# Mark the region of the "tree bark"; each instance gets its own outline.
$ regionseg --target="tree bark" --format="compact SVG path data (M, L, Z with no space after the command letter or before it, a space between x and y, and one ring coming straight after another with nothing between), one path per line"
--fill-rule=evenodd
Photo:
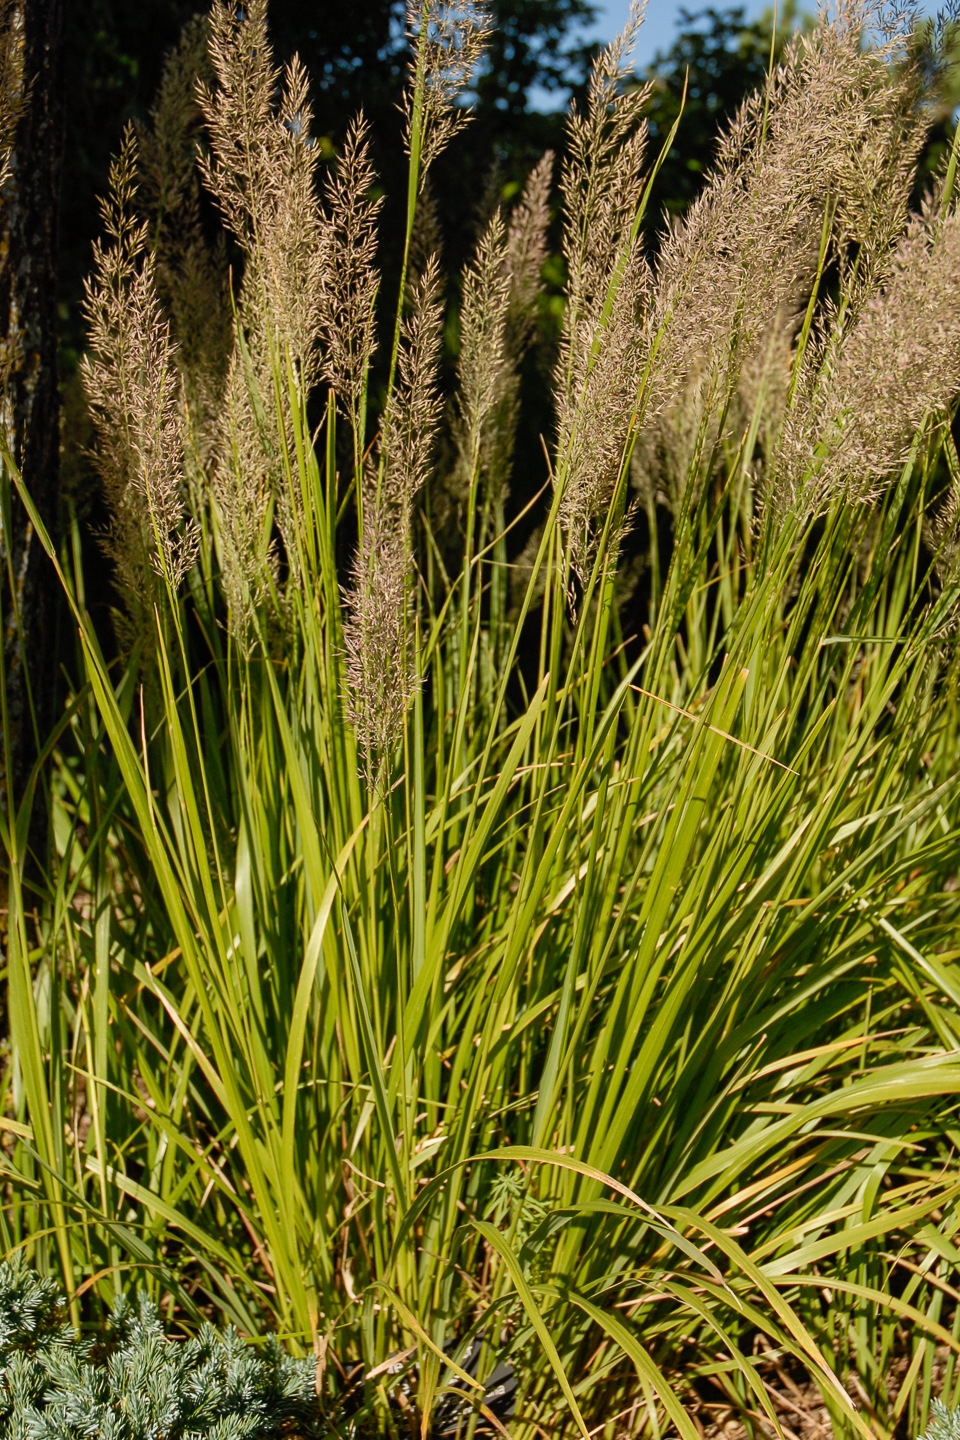
M0 418L8 446L48 530L55 537L59 470L59 409L57 363L57 249L62 120L61 88L58 71L62 0L1 0L0 17L4 54L0 62L1 106L5 110L7 143L0 188L0 379L3 383ZM56 670L55 639L57 588L55 576L12 485L0 516L0 599L8 743L0 747L0 805L19 804L37 752L37 737L47 733ZM43 841L43 806L35 805L30 843L35 846Z

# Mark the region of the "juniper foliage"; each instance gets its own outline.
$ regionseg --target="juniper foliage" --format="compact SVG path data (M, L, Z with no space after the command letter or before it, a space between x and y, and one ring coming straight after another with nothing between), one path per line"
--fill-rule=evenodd
M931 1409L931 1420L922 1440L960 1440L960 1410L950 1408L940 1400L933 1399Z
M314 1360L290 1358L274 1339L256 1349L232 1328L221 1332L206 1324L195 1339L177 1343L166 1338L158 1311L146 1296L116 1302L105 1338L78 1337L64 1321L65 1300L54 1281L39 1278L23 1264L4 1261L0 1273L0 1434L19 1440L74 1440L95 1436L108 1440L199 1440L248 1440L294 1432L303 1436L318 1434Z

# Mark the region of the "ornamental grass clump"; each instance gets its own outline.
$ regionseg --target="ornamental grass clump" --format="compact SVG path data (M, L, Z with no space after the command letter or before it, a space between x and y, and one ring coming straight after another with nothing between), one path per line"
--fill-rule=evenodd
M907 207L941 72L936 45L847 0L801 37L727 131L703 197L650 254L645 92L625 84L642 9L599 60L558 170L567 288L550 411L539 416L544 469L514 462L547 255L553 158L483 224L451 319L427 171L468 116L455 96L476 77L488 21L479 4L411 4L404 245L391 295L378 269L379 194L362 117L323 177L302 70L274 67L263 3L212 11L199 174L244 260L226 292L214 243L195 231L190 283L210 285L211 346L188 331L197 306L175 303L178 268L156 258L136 207L156 205L155 144L126 140L90 289L89 388L126 624L115 666L85 605L82 572L53 555L73 609L83 678L47 748L53 849L43 896L11 890L2 1236L61 1277L76 1320L141 1284L188 1328L213 1312L251 1336L269 1328L309 1361L322 1413L339 1436L431 1430L456 1404L493 1429L483 1385L508 1361L519 1384L511 1434L697 1435L710 1405L784 1432L783 1377L814 1387L838 1435L921 1433L935 1384L955 1399L960 978L957 455L951 431L959 388L956 144L917 214Z

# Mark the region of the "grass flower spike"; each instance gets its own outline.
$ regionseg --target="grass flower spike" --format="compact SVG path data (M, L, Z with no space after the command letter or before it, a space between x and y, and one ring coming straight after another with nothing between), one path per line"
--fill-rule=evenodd
M435 259L414 286L412 312L402 323L397 380L382 422L379 451L364 470L360 538L347 599L346 644L347 707L357 732L369 777L379 781L400 737L406 711L419 680L411 652L412 560L411 517L413 503L427 478L441 406L437 383L441 315L439 268Z
M110 196L103 208L108 243L95 246L93 279L87 286L85 307L92 345L82 367L85 389L98 434L98 468L113 515L106 545L116 568L117 584L129 614L128 640L153 634L152 609L162 604L165 587L174 592L197 555L198 530L187 516L183 488L184 459L179 386L174 349L157 291L155 261L147 246L147 226L135 218L136 141L130 130L112 170Z
M455 102L469 88L482 59L491 25L489 10L483 0L407 0L407 27L411 42L410 83L405 97L406 119L406 143L420 187L433 162L468 119L469 113Z
M649 87L624 91L630 60L645 10L635 0L625 32L594 62L586 114L573 113L569 122L569 155L562 178L565 218L563 249L569 278L563 336L555 377L558 421L556 484L562 488L560 516L567 535L572 569L585 584L624 458L624 446L637 405L646 346L643 318L649 284L649 272L639 232L640 182L648 142L642 114L649 95Z

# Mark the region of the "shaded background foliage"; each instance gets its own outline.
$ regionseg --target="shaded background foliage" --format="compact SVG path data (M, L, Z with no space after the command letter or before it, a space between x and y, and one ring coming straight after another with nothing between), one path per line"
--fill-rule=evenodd
M62 311L67 346L78 349L82 341L78 302L82 277L89 270L90 244L99 227L96 196L105 192L108 166L126 122L145 117L159 85L164 58L189 18L205 8L194 0L147 0L134 6L123 0L91 0L90 5L69 7L64 26L64 83L68 110L63 195ZM570 94L582 90L596 47L578 39L578 30L596 16L590 0L492 0L495 25L486 69L475 97L478 118L437 183L459 192L459 212L475 203L478 183L494 157L513 171L563 139L563 110ZM378 169L389 190L402 165L396 112L406 74L407 56L402 0L366 0L362 6L317 6L301 0L289 0L271 13L271 31L276 57L282 64L298 52L310 75L317 133L330 154L352 118L362 108L371 126ZM547 115L530 109L530 92L534 87L557 96L557 114ZM448 214L453 196L441 192L441 207Z
M100 228L96 197L105 191L109 163L127 121L146 117L160 81L165 56L199 6L195 0L145 0L133 6L120 0L90 0L89 5L68 7L64 20L63 80L67 117L62 209L61 302L66 371L72 370L83 336L79 306L82 278L89 271L91 241ZM582 31L598 14L590 0L493 0L494 29L486 65L474 97L477 121L463 133L433 178L439 210L444 215L453 271L466 248L479 196L495 161L504 184L516 183L545 149L564 150L565 111L570 99L582 99L596 44L583 41ZM290 0L272 11L270 23L276 56L284 63L297 51L310 73L317 132L328 155L338 145L351 118L361 109L371 124L376 164L387 191L398 190L401 161L396 111L407 69L402 0L371 0L359 7L326 6L319 26L316 5ZM681 132L654 190L654 208L679 213L699 190L713 154L718 124L761 82L769 56L770 20L746 23L742 6L692 13L680 7L678 40L650 67L659 79L648 116L654 145L668 133L678 113L685 81L688 77ZM556 102L555 109L532 108L533 91Z
M3 439L28 479L43 521L55 529L59 501L56 273L59 170L63 120L62 91L59 74L60 0L3 0L0 11L0 382ZM3 744L0 748L0 808L4 821L12 814L11 794L22 794L51 714L57 607L47 563L23 508L4 486L0 511L0 684L3 690ZM7 867L0 855L0 934L5 929ZM30 835L35 849L43 845L42 825L35 819ZM30 656L40 654L45 662L31 667Z

